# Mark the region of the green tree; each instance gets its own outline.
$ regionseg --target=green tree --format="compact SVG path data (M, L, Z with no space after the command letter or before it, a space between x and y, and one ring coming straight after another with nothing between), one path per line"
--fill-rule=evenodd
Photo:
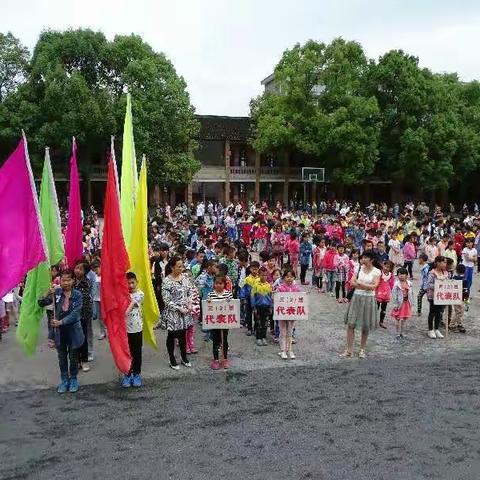
M298 44L284 53L274 72L275 82L275 91L266 93L251 102L251 114L253 122L252 143L259 151L266 153L280 150L297 151L316 156L320 167L325 167L331 172L333 180L339 183L350 184L361 182L373 171L378 157L379 112L376 98L366 92L364 80L369 66L361 46L356 42L348 42L338 37L328 45L311 41L302 46Z
M10 95L4 109L0 114L0 139L17 138L20 128L25 128L33 151L41 152L44 145L50 145L54 156L68 158L71 138L77 136L80 156L89 163L93 157L103 158L108 147L110 135L115 133L119 148L122 136L126 99L124 94L127 89L132 93L136 149L138 156L145 153L150 161L149 182L154 183L184 183L191 178L199 166L192 154L198 129L184 80L177 75L170 61L162 54L156 52L138 36L119 36L109 43L102 33L85 29L65 32L47 31L42 33L35 47L29 67L29 75L26 82Z
M197 145L195 140L199 131L199 124L194 115L194 109L190 102L184 79L178 76L171 62L161 53L154 52L139 36L130 36L117 36L106 48L105 55L109 87L117 100L116 107L117 122L122 125L126 99L122 93L127 87L132 95L132 102L135 140L137 152L146 154L149 161L149 177L159 184L188 183L201 166L192 154Z
M29 52L27 48L23 46L19 40L12 35L9 31L7 34L0 33L0 103L10 94L15 91L24 80L27 70L29 58Z
M479 162L478 152L479 132L478 123L471 121L480 113L475 89L460 83L456 75L434 74L427 69L421 69L418 64L418 58L407 54L400 50L393 50L382 56L377 64L371 64L367 81L370 91L376 96L381 112L380 161L377 167L379 173L386 178L393 178L397 185L402 183L426 190L446 190L454 179L460 181L477 167ZM471 102L473 96L477 102ZM472 95L468 100L468 92Z

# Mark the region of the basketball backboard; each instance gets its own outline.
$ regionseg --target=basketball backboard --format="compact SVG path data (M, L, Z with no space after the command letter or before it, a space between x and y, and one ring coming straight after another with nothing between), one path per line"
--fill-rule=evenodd
M302 170L302 181L305 182L313 182L317 183L326 181L325 180L325 168L303 167Z

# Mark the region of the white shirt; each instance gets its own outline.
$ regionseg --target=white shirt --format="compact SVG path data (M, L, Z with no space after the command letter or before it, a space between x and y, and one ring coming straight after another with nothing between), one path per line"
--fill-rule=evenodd
M96 273L95 275L95 279L94 279L96 288L92 290L94 290L93 301L97 301L99 302L101 301L100 292L101 276L98 276Z
M378 268L374 267L372 269L369 273L365 273L363 265L358 274L358 281L363 284L374 285L377 278L381 276L381 272ZM355 295L370 296L374 296L376 291L372 290L364 290L356 288L354 293Z
M467 261L467 255L470 259L471 257L475 257L477 256L477 252L475 248L468 249L466 246L462 251L462 255L463 263L466 267L474 267L475 265L474 261Z
M13 303L14 298L13 291L13 290L9 292L1 299L6 303Z
M143 317L141 308L144 298L144 293L140 290L130 294L130 299L136 302L127 317L127 333L140 333L143 329Z

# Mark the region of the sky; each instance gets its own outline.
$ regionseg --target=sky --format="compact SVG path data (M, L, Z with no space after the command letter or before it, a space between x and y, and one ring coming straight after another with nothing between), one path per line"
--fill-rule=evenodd
M61 30L81 27L101 30L110 40L117 34L139 34L157 51L163 51L173 63L177 71L186 80L192 103L200 114L237 116L248 115L250 99L262 93L261 80L270 74L286 49L310 39L327 42L339 36L349 40L360 41L368 58L377 58L388 50L400 48L409 53L419 57L421 66L437 72L456 72L465 81L480 78L480 57L477 53L480 42L480 2L465 0L450 1L442 0L334 0L105 0L0 0L0 33L10 31L32 50L41 31L45 29Z

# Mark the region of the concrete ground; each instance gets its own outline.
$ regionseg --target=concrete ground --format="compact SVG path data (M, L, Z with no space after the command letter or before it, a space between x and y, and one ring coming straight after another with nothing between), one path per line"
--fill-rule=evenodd
M393 322L389 322L389 331L377 330L370 337L367 360L344 360L337 357L344 344L343 314L346 308L327 296L310 293L312 320L298 325L297 361L282 361L277 355L277 346L258 347L240 330L231 333L232 370L215 372L210 370L211 343L204 343L198 334L199 355L191 356L193 367L176 372L168 368L164 332L158 331L159 352L144 348L144 388L137 391L121 391L106 342L95 342L96 358L91 371L80 375L81 390L75 395L58 396L53 389L59 379L56 355L43 341L35 358L27 360L15 344L13 330L6 335L0 347L0 479L36 479L67 478L77 479L144 478L177 479L229 478L356 479L480 479L479 386L479 300L474 298L464 323L468 334L451 334L447 340L431 340L426 337L426 300L422 317L411 320L406 342L394 342ZM478 291L478 276L472 292Z

